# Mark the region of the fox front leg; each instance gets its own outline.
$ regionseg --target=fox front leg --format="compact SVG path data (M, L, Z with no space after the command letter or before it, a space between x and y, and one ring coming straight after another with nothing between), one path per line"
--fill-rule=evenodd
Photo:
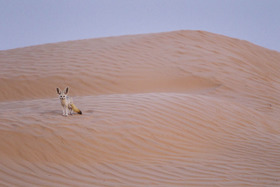
M65 116L65 109L62 105L62 110L63 114L61 115Z

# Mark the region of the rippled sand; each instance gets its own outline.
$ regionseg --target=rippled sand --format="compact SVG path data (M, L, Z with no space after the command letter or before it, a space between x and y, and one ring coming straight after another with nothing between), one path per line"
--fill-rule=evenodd
M280 186L280 107L279 103L280 87L280 53L266 49L248 42L206 32L196 31L177 31L175 32L103 38L41 45L4 51L0 51L0 186L195 186ZM83 115L63 117L59 101L55 92L56 87L64 88L70 86L70 96L73 96L75 104L83 111Z

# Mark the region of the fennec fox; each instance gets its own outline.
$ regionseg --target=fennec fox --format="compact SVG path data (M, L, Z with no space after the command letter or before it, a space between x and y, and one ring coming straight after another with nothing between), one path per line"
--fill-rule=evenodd
M58 94L59 94L59 96L61 103L63 112L63 116L68 116L69 114L72 115L73 113L73 111L79 114L82 114L82 111L77 108L74 104L72 98L67 95L69 90L69 89L67 86L63 92L58 88L56 89Z

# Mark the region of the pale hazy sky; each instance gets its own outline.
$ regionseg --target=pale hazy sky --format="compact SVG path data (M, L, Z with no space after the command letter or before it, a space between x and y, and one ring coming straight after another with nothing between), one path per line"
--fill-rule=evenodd
M153 33L180 30L203 30L249 41L267 48L280 51L280 0L0 0L0 50L15 48L33 45L63 41L82 39L145 33Z

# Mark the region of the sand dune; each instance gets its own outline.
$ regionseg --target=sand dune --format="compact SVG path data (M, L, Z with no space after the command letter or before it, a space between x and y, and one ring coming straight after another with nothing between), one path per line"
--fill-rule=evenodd
M0 174L0 186L195 186L280 186L280 121L278 96L280 92L280 53L257 46L248 42L202 31L178 31L165 33L114 37L73 41L0 51ZM70 86L70 94L79 108L83 111L83 115L63 117L55 88Z

